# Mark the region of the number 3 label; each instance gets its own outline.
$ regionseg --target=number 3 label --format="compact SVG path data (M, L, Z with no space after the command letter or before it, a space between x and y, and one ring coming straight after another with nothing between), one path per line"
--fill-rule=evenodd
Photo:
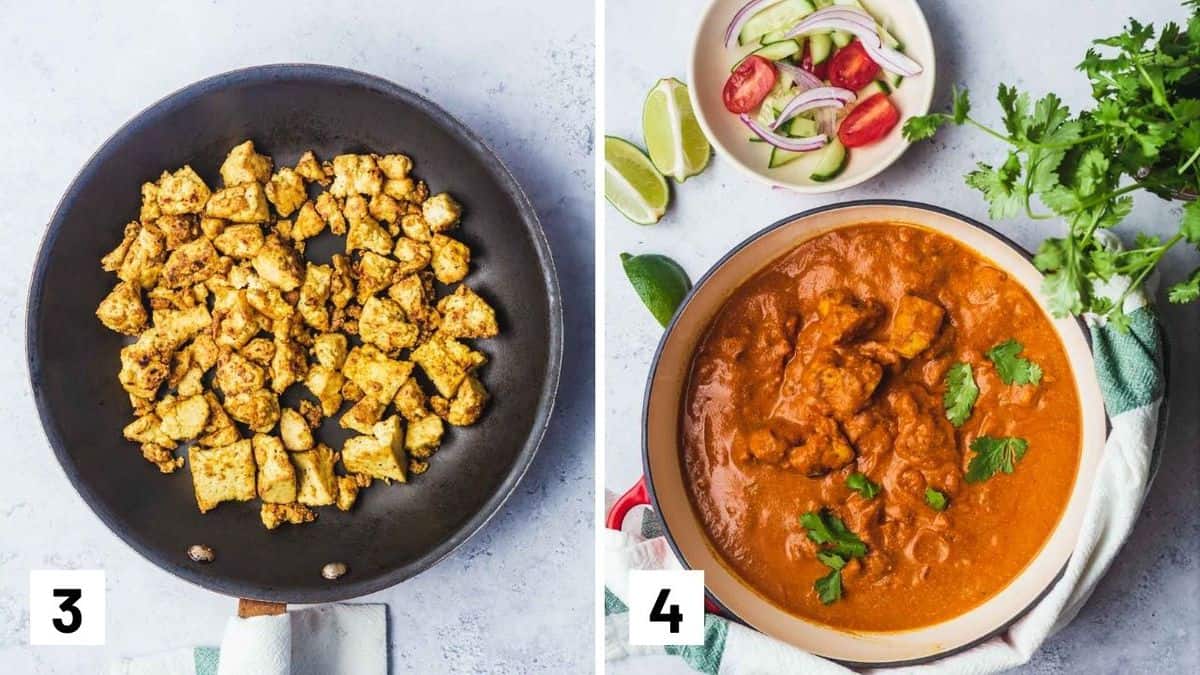
M629 573L629 603L630 643L634 645L703 645L704 633L704 583L702 571L652 571L636 570Z
M106 621L105 575L103 570L35 570L30 573L30 645L45 645L99 646L104 644Z

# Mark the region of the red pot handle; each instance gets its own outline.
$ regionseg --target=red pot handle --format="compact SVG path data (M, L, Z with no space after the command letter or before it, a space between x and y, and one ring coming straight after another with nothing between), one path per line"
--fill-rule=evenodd
M627 513L636 506L649 505L650 502L644 475L626 492L617 499L610 510L606 520L606 528L620 530Z
M617 499L608 514L605 526L609 529L620 530L626 515L636 506L649 505L650 501L644 476L642 476L631 488ZM704 602L707 613L723 615L722 611L716 604L706 597Z

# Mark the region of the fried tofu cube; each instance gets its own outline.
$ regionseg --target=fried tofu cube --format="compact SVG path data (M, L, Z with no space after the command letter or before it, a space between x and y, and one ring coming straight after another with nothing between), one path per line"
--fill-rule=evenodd
M224 232L228 224L224 219L202 216L199 222L200 231L208 240L213 240Z
M299 242L315 237L323 231L326 225L325 219L320 215L311 201L306 201L300 208L291 231L292 239Z
M286 339L281 339L277 332L275 342L275 350L271 363L271 389L280 395L294 383L302 381L308 370L308 364L304 348L294 340Z
M401 422L398 416L394 415L374 425L371 436L364 435L347 439L342 450L342 461L348 471L386 480L406 481L407 460L404 449L404 439Z
M124 229L122 241L111 251L101 258L101 266L104 271L113 272L119 271L129 251L141 230L141 224L135 221L127 224Z
M157 229L146 226L142 226L123 257L117 275L122 281L139 284L142 288L149 289L157 283L166 256L165 239Z
M332 163L334 178L329 190L335 197L345 198L355 194L364 195L374 195L381 192L385 176L371 156L365 155L344 154L335 157Z
M305 380L305 385L320 402L323 414L328 417L336 414L342 404L343 398L341 392L345 379L341 372L322 365L317 365L310 367Z
M255 182L225 188L212 195L204 209L205 216L231 221L235 223L266 223L270 217L269 206L266 194L261 184Z
M273 321L289 320L295 312L294 306L284 298L283 293L280 289L268 283L256 274L250 274L247 279L245 294L247 301L263 316Z
M393 251L393 255L399 263L397 275L405 275L417 272L429 266L434 256L430 245L407 237L402 237L397 240Z
M444 430L443 420L439 417L431 415L409 422L405 441L405 445L408 451L415 457L423 458L428 456L440 445Z
M336 476L337 490L336 504L338 509L342 511L349 511L353 506L356 501L360 488L370 485L370 477L361 477L365 479L365 485L359 486L362 480L355 476Z
M364 344L351 350L346 360L343 371L346 377L356 384L366 394L385 404L391 401L401 385L410 376L413 366L412 362L392 360L372 344Z
M411 213L402 216L400 220L401 228L404 236L417 241L426 242L431 241L433 234L432 229L420 213Z
M346 336L339 333L326 333L315 337L312 351L319 364L329 369L340 370L345 363L348 353L348 342Z
M193 286L206 280L220 271L220 263L217 251L207 238L199 238L175 249L167 259L162 269L160 282L169 288L179 288Z
M354 430L362 434L371 434L373 427L382 417L386 404L378 402L374 397L364 396L342 415L339 424L342 428Z
M316 513L301 503L279 504L263 502L261 506L260 513L260 519L267 530L274 530L284 524L298 525L313 522L317 517Z
M395 199L385 194L381 193L372 197L368 205L368 211L371 216L377 220L384 223L398 223L401 215L401 206Z
M411 158L402 154L391 154L380 157L375 157L377 165L387 179L403 179L408 177L413 165Z
M329 192L323 192L318 197L315 203L315 207L319 215L324 219L328 226L331 233L337 236L344 236L347 232L348 224L340 206L334 197Z
M295 171L289 168L282 168L273 175L267 184L265 190L267 198L275 207L280 216L287 217L297 210L306 201L307 196L303 180Z
M141 187L141 192L142 200L139 212L139 220L142 222L154 222L163 215L158 204L158 185L151 182L144 182Z
M243 440L227 446L212 448L191 447L188 456L196 500L201 513L208 512L224 501L248 501L256 496L256 472L251 441Z
M237 352L230 351L219 358L216 367L214 383L227 397L264 388L266 380L266 373L265 369Z
M456 288L454 293L441 299L436 306L441 315L440 329L442 333L457 338L490 338L498 334L498 326L493 308L477 294L465 285L461 285Z
M349 227L346 237L346 254L358 249L373 251L385 256L391 254L393 247L393 240L389 233L373 218L368 214L364 213L362 217L348 217Z
M416 182L411 176L398 179L386 179L383 185L383 192L393 198L402 201L423 201L417 198L421 195Z
M426 397L419 384L415 378L410 377L402 384L393 400L396 410L410 423L429 415L426 405Z
M123 281L117 284L109 294L101 302L96 311L96 315L105 326L114 331L128 335L137 336L147 327L148 314L141 300L140 286Z
M149 443L166 447L174 447L173 440L161 429L161 420L155 412L150 412L138 417L123 429L123 435L125 439L142 444Z
M289 408L282 408L279 422L281 439L285 448L290 451L300 451L312 449L314 445L314 438L308 422L297 410Z
M154 221L155 225L163 235L167 249L172 250L198 237L200 233L196 216L190 215L179 215L163 216Z
M398 266L396 262L382 255L369 251L364 253L360 259L354 266L354 272L358 279L357 288L357 298L360 303L364 303L372 296L390 286L396 278Z
M388 297L397 302L411 321L422 322L433 309L429 304L434 296L432 285L428 275L411 274L398 279L388 290Z
M453 228L459 223L462 210L460 205L448 194L443 192L426 199L422 205L422 214L425 221L430 227L434 233L443 233Z
M316 182L324 185L328 183L328 179L314 153L310 150L305 152L298 161L295 167L295 172L305 180L311 182Z
M220 174L225 187L233 187L249 183L264 183L270 179L272 164L271 158L257 153L252 140L247 140L231 149L220 168Z
M243 347L260 331L261 327L257 311L249 304L244 291L238 290L219 297L214 305L213 316L213 336L218 346L237 349Z
M174 457L172 449L151 443L143 443L140 447L143 458L156 465L161 473L165 474L169 474L174 472L184 464L184 459Z
M199 304L188 308L176 310L170 309L154 310L153 319L154 327L170 345L172 350L181 346L200 332L210 327L213 319L206 306Z
M464 244L452 238L436 233L431 240L432 256L430 264L438 281L447 285L457 283L467 276L469 271L470 255L470 249Z
M453 426L468 426L474 424L480 417L489 397L488 393L481 383L476 377L468 375L459 387L455 395L449 402L449 408L444 419Z
M930 346L940 330L946 311L937 304L914 295L906 294L900 298L892 322L890 332L890 342L899 354L906 358L913 358Z
M375 345L388 354L396 355L402 349L414 346L417 341L419 330L415 325L406 321L405 314L397 302L386 298L370 297L363 306L359 322L359 335L363 341Z
M286 504L295 502L297 498L297 474L281 441L278 437L257 433L252 440L255 461L257 465L257 490L259 498L265 503Z
M211 392L205 392L203 395L209 408L209 419L201 437L196 441L200 446L209 447L221 447L233 444L241 439L241 435L236 426L215 395Z
M333 269L326 265L315 265L311 262L306 264L305 278L300 288L299 298L296 307L305 323L317 330L328 331L330 327L330 317L326 304L329 299Z
M165 175L160 179L156 196L161 215L175 215L191 213L198 214L202 212L212 193L208 187L190 166L186 165L172 174Z
M336 457L331 448L319 443L315 449L291 453L290 457L297 470L299 487L296 501L309 506L320 506L333 504L336 499L336 486L333 469Z
M225 399L225 409L233 419L246 424L253 431L260 433L270 432L278 421L280 414L280 408L277 396L269 390L264 388L228 396Z
M299 287L302 283L304 271L296 251L287 245L276 235L272 235L267 238L262 247L251 261L255 271L265 280L284 291L290 291Z
M161 419L161 429L164 434L175 441L182 441L194 439L201 435L208 422L210 412L208 404L203 395L195 395L185 398L178 398L168 397L156 407L156 412Z
M470 370L481 364L483 356L446 336L435 336L412 351L411 359L422 368L426 375L438 390L440 394L448 399L453 397Z
M257 224L239 224L226 227L221 233L213 238L213 244L221 254L240 260L247 260L253 258L263 246L265 240L261 227Z

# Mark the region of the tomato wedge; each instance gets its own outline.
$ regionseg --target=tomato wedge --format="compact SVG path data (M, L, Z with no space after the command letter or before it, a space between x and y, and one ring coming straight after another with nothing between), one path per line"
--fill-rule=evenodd
M775 85L777 78L777 72L773 63L760 55L750 55L737 65L725 84L723 91L723 101L726 109L735 114L752 112L760 105Z
M855 91L859 90L874 80L880 71L880 66L871 59L860 41L856 39L845 47L838 50L830 60L828 79L832 85Z
M887 134L899 121L900 113L885 93L878 93L857 104L843 121L838 130L838 138L845 147L857 147L873 143Z
M806 40L800 65L805 70L811 73L819 79L823 80L827 79L829 68L830 59L826 58L826 60L818 64L814 65L812 61L812 57L809 43Z

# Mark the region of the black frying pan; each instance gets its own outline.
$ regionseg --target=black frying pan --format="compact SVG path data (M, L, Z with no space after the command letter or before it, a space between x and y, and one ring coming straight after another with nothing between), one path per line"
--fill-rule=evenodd
M27 354L34 395L49 442L70 480L105 524L147 559L182 578L221 593L276 602L318 602L344 599L386 588L428 568L464 542L497 511L531 463L550 415L559 375L562 340L560 297L550 252L532 206L503 164L472 132L431 102L391 82L349 70L317 65L272 65L230 72L198 82L159 101L123 127L97 151L68 188L51 221L33 272L27 320ZM92 313L116 280L99 267L99 258L119 242L124 223L137 218L140 183L189 162L211 186L219 186L218 168L229 148L247 137L280 165L291 166L307 148L325 160L343 152L407 152L433 192L450 191L464 204L464 225L456 235L472 247L473 263L468 282L496 306L503 333L476 345L492 358L480 375L494 397L478 425L451 429L427 472L404 485L373 485L349 514L322 507L317 522L268 532L258 521L258 503L227 503L203 516L197 511L188 470L162 476L120 432L131 419L131 407L116 378L123 337L101 326ZM185 551L195 543L213 547L217 558L210 564L192 563ZM336 582L323 579L320 569L328 562L345 562L350 571ZM318 259L329 256L341 243L327 234L309 250ZM329 419L319 437L337 449L346 435Z

